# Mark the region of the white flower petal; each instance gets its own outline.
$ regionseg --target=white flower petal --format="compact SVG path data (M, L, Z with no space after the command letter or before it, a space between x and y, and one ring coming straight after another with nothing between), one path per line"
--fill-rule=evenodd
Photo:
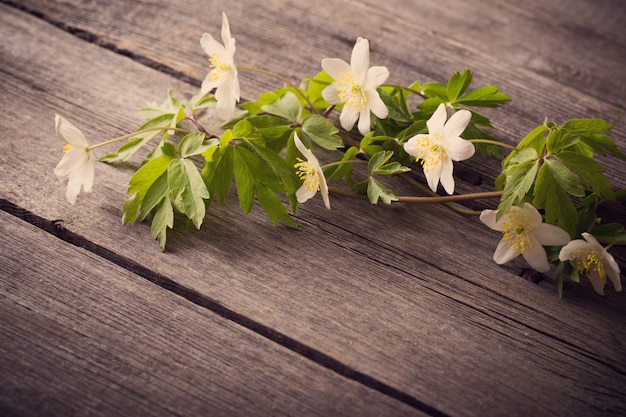
M296 192L296 196L298 203L303 203L307 201L313 197L316 193L316 190L309 190L307 186L303 184Z
M202 84L201 89L202 94L206 94L208 93L215 88L219 86L220 83L215 79L213 79L212 75L215 70L212 70L206 77Z
M201 46L206 53L211 57L220 56L226 56L227 52L224 46L216 40L208 33L204 33L201 39Z
M333 83L328 86L322 91L322 96L328 103L333 104L339 104L341 103L341 99L340 99L338 94L337 83Z
M371 89L375 89L384 83L388 78L390 74L388 69L383 66L375 66L368 69L364 88Z
M471 116L471 112L463 109L458 111L451 116L446 123L444 127L443 133L444 137L448 138L452 138L459 137L463 132L469 123ZM441 103L440 107L443 105Z
M366 39L359 37L357 40L352 52L351 59L351 69L356 83L364 83L368 71L370 62L369 41Z
M355 110L351 109L347 107L344 107L340 115L340 124L345 130L350 131L353 127L355 123L359 116L359 112Z
M606 282L606 280L599 277L595 274L589 274L589 276L588 277L590 281L595 292L600 295L605 295L604 291L604 287Z
M73 146L78 147L87 147L88 143L85 137L79 129L74 126L71 122L59 115L55 115L55 125L57 136L62 139L67 143Z
M350 72L352 67L342 59L336 58L324 58L321 63L322 68L336 81L341 73Z
M546 272L550 269L550 265L548 261L547 255L545 251L539 242L535 239L531 238L532 243L531 247L526 249L522 255L527 262L532 268L541 273Z
M454 192L455 182L453 176L453 166L452 162L448 159L444 159L441 164L441 168L440 181L446 192L451 196Z
M431 170L425 171L424 172L428 184L430 188L433 192L437 191L438 184L441 178L442 164L438 164L433 166Z
M320 192L322 196L323 201L327 209L331 209L329 197L329 192L328 185L322 170L321 171L321 167L318 172L318 174L320 178Z
M447 153L450 159L454 161L462 161L468 159L474 155L475 151L474 145L470 142L459 137L450 138L446 137L446 144L444 145Z
M501 240L498 245L494 253L493 257L494 261L498 264L502 264L506 263L519 256L519 252L509 249L508 243L504 240Z
M580 239L576 239L578 240L573 240L568 243L560 250L559 257L559 261L571 261L577 259L577 252L586 250L590 248L589 243Z
M502 221L496 221L497 210L491 210L487 209L482 211L479 218L485 225L494 230L499 231L503 231L504 227L502 225Z
M442 102L437 109L429 119L427 122L426 122L429 134L438 134L443 135L444 127L447 115L445 106Z
M539 241L541 245L548 246L556 246L563 245L567 244L570 240L570 235L562 229L556 226L548 224L542 223L534 227L534 234L535 238Z
M541 215L538 211L533 205L529 203L525 203L522 209L521 207L521 210L523 210L524 214L532 225L538 225L542 223L543 219ZM520 210L520 208L517 209Z
M368 134L370 132L371 122L370 110L366 109L360 113L358 124L358 129L360 133L364 136Z
M60 181L67 179L70 175L88 162L87 154L84 149L74 147L66 152L56 167L54 173Z
M231 33L227 16L223 11L222 14L222 24L221 33L222 41L223 39L225 45L229 43L230 40L232 40L231 35Z
M378 93L374 90L369 90L371 91L367 91L368 100L369 104L369 108L378 118L385 119L388 115L388 109L380 97Z

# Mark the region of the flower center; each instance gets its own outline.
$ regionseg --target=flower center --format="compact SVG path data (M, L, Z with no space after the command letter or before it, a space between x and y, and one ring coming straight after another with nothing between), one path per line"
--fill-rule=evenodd
M298 157L299 162L294 165L295 168L298 169L298 175L301 180L303 180L305 187L311 192L320 191L320 180L317 169L314 163L308 161L304 161Z
M522 254L527 250L531 249L533 245L531 238L533 230L533 226L529 221L526 215L518 211L512 211L507 216L506 221L503 221L503 225L504 229L503 234L503 239L507 242L508 248Z
M355 83L352 72L344 72L339 75L337 81L337 90L339 98L343 104L349 108L358 112L364 111L367 107L368 100L365 90L361 84Z
M63 153L67 153L68 151L72 149L72 145L68 143L68 144L65 145L63 149Z
M231 66L222 54L215 54L209 59L210 67L215 69L210 74L210 78L215 81L219 81L225 77L227 73L231 70Z
M422 136L416 143L415 149L416 153L416 160L419 160L423 168L424 172L430 172L446 158L447 158L447 153L442 145L443 141L442 135L437 133Z
M581 275L585 274L588 276L594 276L603 280L605 279L606 275L604 264L604 259L601 253L590 248L585 250L577 250L576 265L577 272Z

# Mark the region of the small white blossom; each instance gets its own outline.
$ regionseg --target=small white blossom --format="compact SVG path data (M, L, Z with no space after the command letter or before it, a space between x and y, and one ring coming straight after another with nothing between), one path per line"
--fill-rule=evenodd
M547 272L550 268L546 253L542 245L551 246L565 245L570 239L569 234L559 227L543 223L541 214L530 203L525 203L524 208L513 206L500 220L496 221L496 210L484 210L480 216L480 220L491 229L503 232L503 237L496 248L493 258L496 263L502 264L512 260L521 254L531 267L539 272Z
M92 153L88 148L89 145L83 133L71 123L59 115L55 115L55 124L57 136L66 143L64 150L64 156L56 167L54 173L61 182L69 178L66 194L66 198L70 204L75 204L77 197L82 186L85 192L92 192L94 176L94 158Z
M297 148L306 159L306 161L299 158L297 163L293 166L298 170L298 176L303 182L302 186L296 191L296 195L298 203L304 203L315 195L320 190L325 206L330 209L329 193L327 183L322 169L317 158L301 141L297 134L294 134L294 142Z
M561 249L559 256L560 261L573 261L579 274L584 274L589 278L594 289L599 295L604 295L604 289L607 275L612 282L617 292L622 290L620 279L620 269L612 255L608 253L604 247L589 233L582 233L584 240L579 239L571 241Z
M387 80L390 71L385 67L379 66L369 67L370 59L369 43L367 39L358 38L352 52L350 65L340 58L324 58L321 63L322 68L336 81L324 89L322 93L324 99L331 104L344 104L340 116L340 125L347 130L351 130L359 118L358 129L363 136L370 132L370 111L380 118L387 118L388 110L378 93L376 89Z
M201 40L201 45L204 50L210 57L209 61L212 69L203 82L201 88L201 92L205 94L216 88L215 95L217 102L216 112L218 116L223 120L227 120L231 118L235 110L236 104L240 98L240 92L237 68L234 63L235 43L235 39L231 37L231 34L228 21L225 13L223 13L223 20L221 34L224 45L215 40L210 34L204 33Z
M428 184L432 191L436 192L439 181L448 194L453 194L455 185L453 174L453 161L462 161L473 156L475 149L472 143L464 140L460 136L467 126L471 118L471 113L467 110L460 110L455 113L446 121L447 115L445 106L442 102L427 122L428 134L419 134L411 138L403 145L406 152L421 162Z

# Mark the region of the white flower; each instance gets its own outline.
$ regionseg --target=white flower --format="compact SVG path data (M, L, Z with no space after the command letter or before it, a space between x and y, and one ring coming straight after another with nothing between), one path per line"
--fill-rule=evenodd
M388 110L375 89L387 80L389 73L388 68L380 66L369 67L370 56L368 39L358 38L352 52L350 65L340 58L327 58L322 60L321 67L336 81L324 89L322 93L324 99L331 104L344 104L340 117L340 122L342 127L347 130L351 130L359 118L358 129L362 135L366 135L370 130L370 111L380 118L387 118Z
M547 272L550 268L546 253L541 245L553 246L564 245L569 242L570 238L569 234L559 227L543 223L541 215L534 206L526 202L523 208L513 206L500 220L496 221L496 210L484 210L480 216L480 220L486 225L492 229L503 232L503 237L496 248L493 258L496 263L501 264L508 262L521 254L531 267L539 272Z
M61 182L69 178L67 187L66 198L70 204L75 204L76 200L81 188L86 192L92 192L94 176L94 158L92 153L88 148L89 145L83 133L71 123L59 115L55 115L55 123L57 136L66 142L64 149L64 156L56 167L54 173Z
M454 113L446 123L447 113L443 102L427 122L428 134L419 134L409 139L404 146L405 151L421 162L429 187L435 192L440 181L445 190L449 194L453 194L455 185L452 161L461 161L469 158L476 152L473 144L459 137L467 126L471 118L471 113L467 110L460 110Z
M235 49L235 39L231 37L231 34L228 21L225 13L223 13L223 21L221 34L224 45L215 40L210 34L204 33L201 41L201 45L204 50L210 57L209 62L212 69L203 82L201 87L201 91L204 95L216 87L215 96L217 103L217 114L221 119L226 120L230 119L234 112L236 104L240 98L239 82L237 76L238 72L233 60Z
M296 192L297 201L302 204L311 198L320 190L325 206L330 209L329 193L327 183L322 169L317 158L301 141L297 134L294 134L294 142L297 148L307 160L298 159L299 162L293 166L298 169L298 176L304 181L302 185Z
M559 256L560 261L573 261L579 274L586 274L590 281L595 291L600 295L604 295L604 289L607 274L618 292L622 290L620 279L620 268L614 259L598 241L590 233L582 233L584 240L579 239L571 241L561 249Z

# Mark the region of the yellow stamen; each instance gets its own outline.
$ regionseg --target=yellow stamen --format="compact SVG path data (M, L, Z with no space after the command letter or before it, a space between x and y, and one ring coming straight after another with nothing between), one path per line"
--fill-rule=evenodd
M63 149L63 153L67 153L71 148L72 150L72 145L68 143L68 144L65 145Z
M447 154L443 146L440 145L443 143L443 138L440 134L436 133L423 136L416 142L415 149L417 155L416 158L421 164L425 172L431 171L438 165L442 163L445 158L447 158Z
M503 232L503 239L507 242L508 248L522 254L527 250L532 249L533 244L530 238L532 236L533 226L529 221L528 217L521 211L511 211L503 222L504 231Z
M306 188L311 192L320 190L320 179L315 165L311 162L307 161L297 158L299 162L293 165L298 171L298 177L303 181Z
M355 83L352 72L344 72L339 75L337 81L337 90L339 98L344 105L349 108L358 112L364 111L367 107L368 99L365 93L365 90L362 85Z
M226 60L223 55L217 54L209 58L210 67L216 69L210 73L210 77L215 81L218 81L225 76L225 74L231 70L231 67Z
M588 276L593 275L602 280L604 280L606 276L606 272L604 266L604 259L601 252L588 248L588 249L576 251L576 269L580 275L586 274Z

